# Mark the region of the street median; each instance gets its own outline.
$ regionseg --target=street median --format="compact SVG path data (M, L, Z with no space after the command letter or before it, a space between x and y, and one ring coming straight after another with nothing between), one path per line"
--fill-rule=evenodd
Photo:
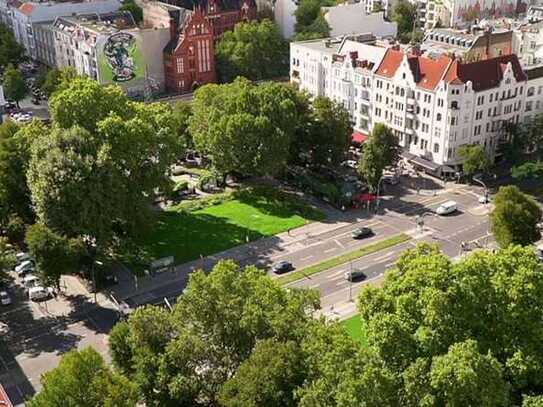
M352 251L329 259L319 263L294 271L277 279L278 282L283 285L291 283L307 277L314 274L321 272L359 258L408 241L412 238L406 234L402 233Z

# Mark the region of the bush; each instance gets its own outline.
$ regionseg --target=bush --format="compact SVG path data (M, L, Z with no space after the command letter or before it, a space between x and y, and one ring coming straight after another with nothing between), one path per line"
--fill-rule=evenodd
M15 215L11 215L6 226L5 231L6 235L11 243L15 244L19 244L23 242L25 237L26 229L26 225L21 217Z
M189 185L188 181L182 180L183 181L178 181L173 188L173 192L178 193L182 192L187 190Z

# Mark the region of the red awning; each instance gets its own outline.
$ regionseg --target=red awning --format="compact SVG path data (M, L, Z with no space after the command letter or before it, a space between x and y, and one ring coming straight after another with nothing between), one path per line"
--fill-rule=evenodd
M371 202L377 199L375 194L367 193L362 193L364 194L360 194L354 197L354 200L361 202Z
M357 143L360 144L364 143L368 138L368 135L362 133L357 131L354 131L352 134L352 141Z

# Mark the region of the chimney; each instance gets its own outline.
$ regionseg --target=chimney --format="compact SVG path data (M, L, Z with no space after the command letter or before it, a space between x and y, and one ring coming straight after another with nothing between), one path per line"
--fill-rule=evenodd
M177 24L176 19L172 16L170 15L169 25L170 37L171 40L175 39L177 36Z

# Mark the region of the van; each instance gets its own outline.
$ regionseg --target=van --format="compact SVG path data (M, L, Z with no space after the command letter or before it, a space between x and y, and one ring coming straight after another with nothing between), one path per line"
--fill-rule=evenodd
M39 278L33 275L28 275L23 278L23 284L24 288L29 289L30 289L39 285Z
M457 209L457 203L454 201L447 201L439 206L436 210L437 215L447 215L452 213L456 211Z

